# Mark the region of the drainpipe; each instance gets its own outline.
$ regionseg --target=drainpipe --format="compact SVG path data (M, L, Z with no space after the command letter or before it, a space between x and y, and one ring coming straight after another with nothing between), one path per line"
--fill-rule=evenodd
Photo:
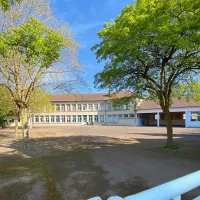
M157 127L160 127L160 114L161 113L157 112Z
M105 101L105 124L106 122L106 99Z
M185 121L185 128L188 128L188 111L185 111L185 119L183 118Z

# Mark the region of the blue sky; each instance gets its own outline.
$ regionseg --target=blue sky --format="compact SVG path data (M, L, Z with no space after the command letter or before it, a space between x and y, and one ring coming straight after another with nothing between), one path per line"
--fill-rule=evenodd
M54 1L53 8L58 19L68 22L71 29L75 34L75 39L81 46L78 53L78 58L85 71L85 79L90 87L90 92L99 92L96 88L95 90L93 82L94 80L94 75L99 72L103 69L103 64L98 64L96 58L95 53L91 51L91 47L100 41L97 35L98 31L103 28L103 24L112 20L116 18L117 15L119 15L124 7L132 3L132 0L58 0ZM104 93L105 91L99 91Z

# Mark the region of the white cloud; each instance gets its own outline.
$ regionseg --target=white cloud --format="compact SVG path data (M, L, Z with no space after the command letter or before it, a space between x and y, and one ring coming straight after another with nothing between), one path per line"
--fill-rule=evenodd
M84 23L73 25L71 25L71 28L74 33L84 33L90 30L99 26L103 26L104 22L102 21L95 21L93 22L88 23Z

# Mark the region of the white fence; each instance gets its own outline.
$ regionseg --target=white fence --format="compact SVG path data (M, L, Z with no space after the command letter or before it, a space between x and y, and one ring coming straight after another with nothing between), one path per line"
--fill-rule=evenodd
M139 193L134 195L133 195L123 198L115 196L108 198L108 200L181 200L181 195L200 186L200 170L196 172L195 172L180 178L174 180L163 184L158 186ZM103 200L99 197L94 197L96 198L88 199L91 200ZM199 197L198 197L192 200L200 200L200 195Z

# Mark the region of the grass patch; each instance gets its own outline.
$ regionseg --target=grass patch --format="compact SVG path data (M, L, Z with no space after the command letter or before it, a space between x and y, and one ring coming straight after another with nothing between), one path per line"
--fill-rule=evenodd
M161 148L163 148L171 150L178 150L182 148L181 146L173 145L172 146L162 145Z

